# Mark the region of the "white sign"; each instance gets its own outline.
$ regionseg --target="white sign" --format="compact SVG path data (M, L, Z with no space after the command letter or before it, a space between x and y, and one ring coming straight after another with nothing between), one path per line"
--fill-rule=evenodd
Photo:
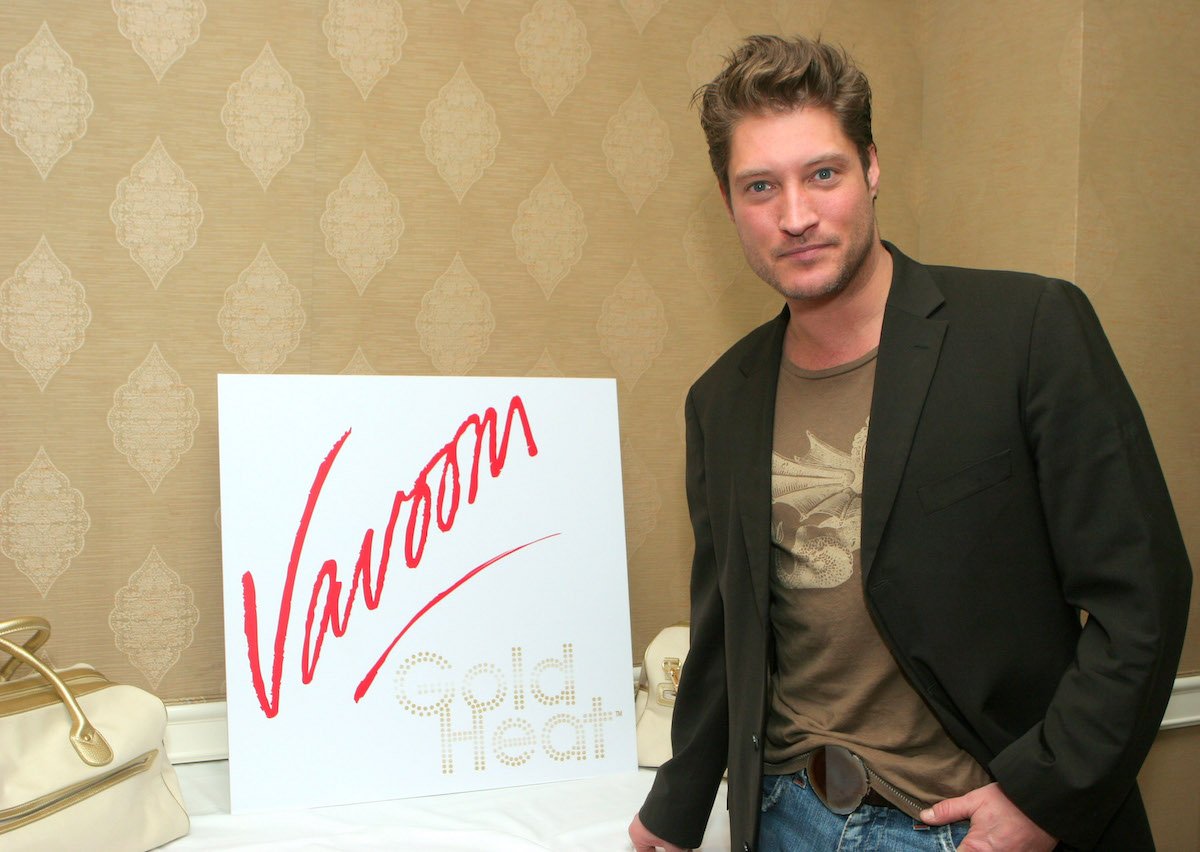
M231 802L234 811L327 805L572 779L636 769L627 584L615 384L612 380L236 375L218 376L221 495Z

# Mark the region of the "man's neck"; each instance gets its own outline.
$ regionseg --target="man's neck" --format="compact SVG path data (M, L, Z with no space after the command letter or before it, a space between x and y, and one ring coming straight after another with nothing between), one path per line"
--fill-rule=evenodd
M794 364L804 369L815 370L825 369L854 361L878 346L882 326L883 314L891 284L893 264L891 255L882 244L877 242L853 281L841 292L826 300L788 300L790 317L784 344L784 355Z

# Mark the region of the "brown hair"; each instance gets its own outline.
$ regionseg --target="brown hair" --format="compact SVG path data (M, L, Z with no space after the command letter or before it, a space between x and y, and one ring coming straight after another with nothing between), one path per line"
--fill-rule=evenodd
M711 165L723 188L728 192L728 166L733 129L743 116L771 111L786 112L801 107L813 106L828 109L836 116L843 131L856 147L865 171L869 165L869 148L873 145L870 85L865 75L842 49L799 36L789 40L773 35L752 35L735 49L718 75L694 93L692 103L700 102L700 120L707 139Z

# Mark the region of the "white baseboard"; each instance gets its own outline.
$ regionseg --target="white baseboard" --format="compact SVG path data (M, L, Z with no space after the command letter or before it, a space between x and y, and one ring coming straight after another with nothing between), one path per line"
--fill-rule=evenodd
M228 755L227 704L224 700L172 705L167 706L168 725L166 735L166 748L173 764L227 759ZM1160 728L1171 729L1200 724L1200 675L1176 678L1173 692Z
M1200 675L1176 678L1172 694L1161 728L1168 729L1200 724Z
M175 764L228 759L227 702L223 700L167 705L167 724L165 743L169 759Z

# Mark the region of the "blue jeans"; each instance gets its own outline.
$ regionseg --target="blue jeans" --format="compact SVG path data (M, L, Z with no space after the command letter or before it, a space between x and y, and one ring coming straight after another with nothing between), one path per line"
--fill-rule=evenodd
M806 771L791 775L763 776L759 840L760 852L905 852L953 852L969 831L969 822L964 821L938 827L925 826L898 810L888 807L862 805L848 816L832 813L808 786Z

